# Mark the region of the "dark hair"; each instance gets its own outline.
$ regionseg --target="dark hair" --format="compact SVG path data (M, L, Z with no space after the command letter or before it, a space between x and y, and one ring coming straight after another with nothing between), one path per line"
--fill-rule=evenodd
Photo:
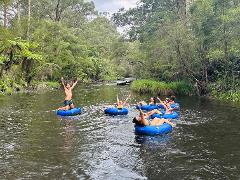
M132 122L137 124L138 121L136 117L134 117L132 121Z
M134 117L132 121L134 123L137 125L141 125L142 124L138 121L137 117Z
M154 101L154 104L158 103L157 102L157 98L155 97L153 97Z
M173 94L170 98L173 102L176 98Z

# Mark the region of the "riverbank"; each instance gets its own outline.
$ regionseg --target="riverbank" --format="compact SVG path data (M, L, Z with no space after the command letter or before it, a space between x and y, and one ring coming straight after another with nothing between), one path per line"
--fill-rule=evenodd
M36 81L32 83L28 86L26 82L23 81L19 83L16 83L12 81L0 81L0 95L10 95L15 93L19 93L32 91L36 92L46 90L58 89L61 86L59 82L49 81Z
M62 86L60 82L58 81L34 81L29 85L24 81L21 80L19 81L12 80L8 78L5 78L5 80L0 80L0 95L11 95L15 93L34 92L46 91L49 90L58 89ZM101 84L112 82L116 83L116 85L118 85L118 81L112 81L100 80L98 81L83 81L80 83L87 84L94 84L103 83ZM128 83L130 83L129 81Z
M151 80L141 79L143 80L138 80L134 81L131 85L131 90L141 93L148 93L164 95L170 95L174 94L181 95L193 95L194 93L194 89L190 83L183 81L173 82L169 83L152 80Z
M155 94L166 95L167 96L172 94L183 95L195 95L194 89L192 85L190 83L182 81L169 83L152 80L148 80L144 79L142 80L137 80L133 82L131 86L131 90L132 90L139 93L150 93ZM240 102L240 91L232 92L224 92L210 91L209 97L220 100L225 101L227 101Z

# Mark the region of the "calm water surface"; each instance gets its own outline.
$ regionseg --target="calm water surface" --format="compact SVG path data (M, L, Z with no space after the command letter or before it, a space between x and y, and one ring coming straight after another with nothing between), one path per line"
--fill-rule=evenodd
M86 87L79 87L74 91L75 103L83 107L83 114L72 118L63 118L56 116L53 110L62 104L64 96L62 89L39 94L34 93L13 95L9 97L0 97L0 179L240 179L240 114L239 105L221 103L204 99L181 97L177 100L181 103L181 119L177 121L177 126L170 134L155 137L134 135L132 118L138 114L133 105L128 116L116 117L104 116L103 111L106 106L115 102L117 93L121 97L126 97L129 92L129 87L118 87L114 85L91 85ZM131 104L148 97L134 95Z

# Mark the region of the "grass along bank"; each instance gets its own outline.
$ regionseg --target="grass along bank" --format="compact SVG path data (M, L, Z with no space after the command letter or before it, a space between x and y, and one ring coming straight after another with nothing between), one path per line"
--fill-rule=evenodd
M222 92L212 91L211 95L215 98L220 100L227 101L240 102L240 91L232 92L231 91L227 92Z
M171 82L169 83L152 80L141 79L143 80L138 80L134 81L131 85L131 90L141 93L149 93L165 95L177 94L180 95L193 95L194 93L194 89L191 84L184 81Z

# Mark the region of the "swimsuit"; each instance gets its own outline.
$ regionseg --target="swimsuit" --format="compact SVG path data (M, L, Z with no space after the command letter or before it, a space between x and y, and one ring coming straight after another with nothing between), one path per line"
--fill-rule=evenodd
M153 122L149 119L145 119L147 120L149 124L147 125L151 126L151 122Z
M69 106L74 103L73 102L72 100L64 100L64 104L65 106Z

